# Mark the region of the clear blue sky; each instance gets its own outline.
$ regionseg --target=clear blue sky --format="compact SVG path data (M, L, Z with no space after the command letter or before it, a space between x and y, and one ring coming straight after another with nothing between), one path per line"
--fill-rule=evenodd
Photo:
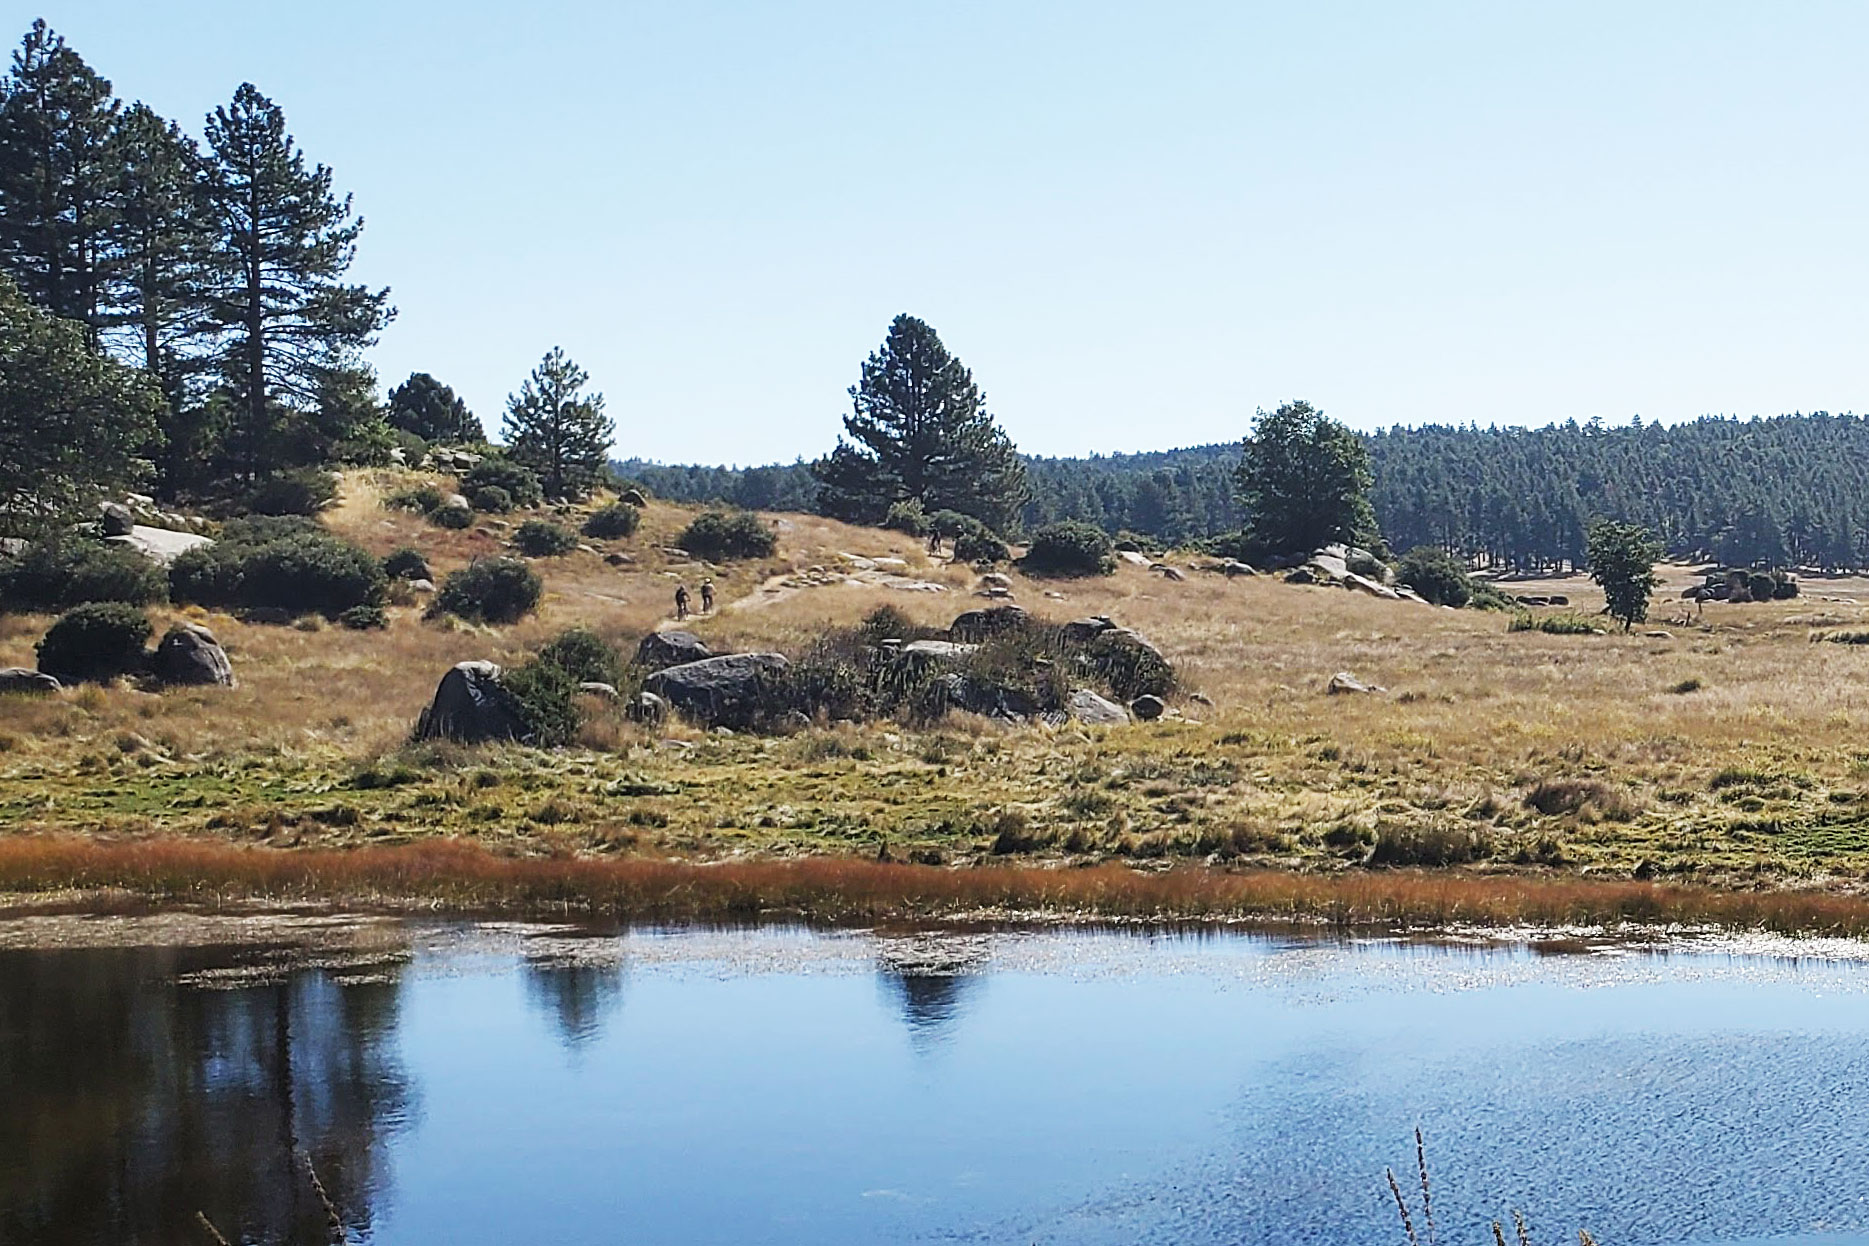
M387 385L420 368L451 382L496 431L504 400L547 347L560 343L591 372L619 426L618 452L674 461L757 462L815 455L832 445L859 365L899 310L928 319L967 363L1020 447L1045 454L1144 449L1238 438L1256 407L1303 396L1358 428L1433 421L1523 423L1869 408L1869 94L1862 86L1869 6L1858 3L1020 3L477 3L466 0L293 3L60 0L37 9L120 90L191 127L246 78L277 100L310 157L330 164L368 221L356 275L392 287L400 315L372 356ZM12 5L15 38L36 12Z

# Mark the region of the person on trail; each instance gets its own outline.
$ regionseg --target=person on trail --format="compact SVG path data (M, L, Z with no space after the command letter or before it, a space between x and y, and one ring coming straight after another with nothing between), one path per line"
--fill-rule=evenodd
M941 536L939 531L931 531L929 538L928 553L932 555L938 555L941 551Z
M689 611L690 596L689 591L685 583L678 583L675 593L676 620L684 620L688 617Z
M703 580L700 587L703 614L711 614L714 609L714 591L711 580Z

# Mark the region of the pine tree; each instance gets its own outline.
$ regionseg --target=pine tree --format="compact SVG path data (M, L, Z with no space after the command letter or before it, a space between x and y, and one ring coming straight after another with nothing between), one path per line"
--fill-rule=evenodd
M971 515L999 530L1007 529L1017 518L1028 493L1024 465L1013 444L993 420L969 370L947 350L932 327L906 314L895 317L883 346L863 364L859 384L850 390L854 410L843 423L854 444L841 438L831 454L812 467L820 482L820 511L853 522L878 523L896 501L919 500L929 513L945 509Z
M13 276L22 293L57 316L82 323L93 346L100 340L113 265L110 245L113 189L118 180L114 134L120 107L109 84L41 20L35 22L17 50L0 99L0 266Z
M206 191L217 228L217 284L208 305L211 321L227 335L220 362L223 382L230 396L229 469L252 478L286 465L279 450L294 443L332 368L348 367L395 313L387 305L388 291L343 283L363 222L353 216L350 198L333 194L331 169L321 164L307 169L304 155L286 130L282 110L250 84L242 84L231 102L208 116L206 138L213 159Z
M415 372L389 394L388 418L391 425L431 442L479 442L486 436L479 421L451 388L425 372Z
M1327 544L1378 545L1380 538L1368 493L1373 482L1368 453L1361 437L1304 401L1287 402L1271 413L1259 411L1251 437L1246 440L1238 477L1241 499L1248 511L1247 537L1250 547L1269 555L1307 553Z
M509 397L503 428L511 458L535 471L547 496L556 499L583 497L599 482L615 435L614 425L604 413L603 395L581 396L579 392L590 378L556 345L533 371L517 394Z

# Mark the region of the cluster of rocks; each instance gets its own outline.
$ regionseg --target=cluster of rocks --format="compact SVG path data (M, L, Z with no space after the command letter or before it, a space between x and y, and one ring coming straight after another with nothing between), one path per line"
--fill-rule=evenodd
M106 501L99 504L98 527L106 541L133 549L151 560L165 565L184 552L213 542L204 533L206 520L157 509L153 498L131 493L122 502Z
M161 686L237 686L232 665L224 649L210 630L198 624L183 622L170 627L153 650L146 655L145 672L149 679ZM0 693L43 694L59 692L62 687L61 681L50 674L24 667L0 668Z
M484 462L484 456L464 449L444 447L434 447L429 450L418 466L422 470L458 475Z
M1287 583L1336 586L1384 600L1408 601L1424 605L1432 604L1409 587L1391 585L1392 572L1369 551L1333 543L1315 551L1283 577ZM1353 567L1363 568L1371 574L1355 571Z

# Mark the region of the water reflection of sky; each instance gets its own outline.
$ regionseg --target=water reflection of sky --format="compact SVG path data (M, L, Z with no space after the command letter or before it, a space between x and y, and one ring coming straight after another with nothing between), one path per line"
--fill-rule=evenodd
M1860 946L1716 940L1666 951L1590 943L1433 943L1200 933L667 931L594 938L572 930L412 927L396 968L360 973L328 958L293 974L243 981L239 964L122 949L0 953L0 1241L130 1241L122 1220L60 1235L43 1211L141 1171L153 1225L201 1183L265 1240L317 1240L276 1142L288 1127L328 1170L358 1242L615 1242L1361 1243L1400 1240L1382 1170L1412 1168L1414 1126L1426 1129L1444 1243L1490 1241L1486 1222L1523 1208L1546 1243L1586 1227L1616 1246L1869 1243L1869 962ZM143 1122L129 1168L101 1132L58 1127L73 1112L128 1114ZM244 1185L215 1167L252 1169Z

